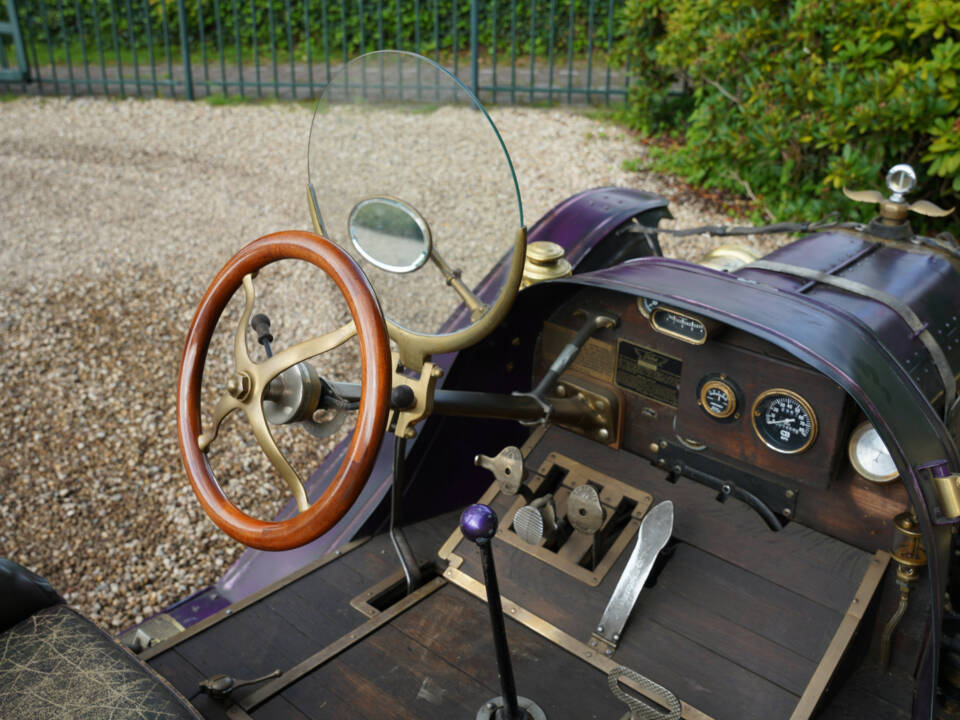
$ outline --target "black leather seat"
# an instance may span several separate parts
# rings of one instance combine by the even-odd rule
[[[88,719],[135,720],[195,720],[200,717],[184,698],[163,679],[96,625],[68,607],[45,580],[13,562],[0,557],[0,715],[6,720]]]

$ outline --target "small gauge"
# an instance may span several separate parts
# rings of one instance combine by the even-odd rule
[[[707,336],[707,328],[701,320],[676,310],[657,305],[651,312],[650,319],[652,327],[659,332],[691,344],[698,345],[705,343]]]
[[[649,318],[652,311],[660,304],[657,300],[649,298],[639,297],[637,301],[638,308],[645,317]]]
[[[784,389],[772,389],[762,393],[754,403],[752,413],[754,430],[761,441],[773,450],[785,454],[795,454],[803,452],[811,446],[816,438],[818,430],[817,418],[811,405],[797,393]]]
[[[741,404],[741,394],[735,384],[723,375],[709,375],[701,380],[698,390],[698,402],[701,408],[710,416],[719,421],[731,420],[739,417],[739,408]]]
[[[873,482],[881,483],[891,481],[900,476],[892,456],[873,425],[868,420],[857,426],[851,435],[848,445],[848,454],[850,461],[854,468],[862,477]]]

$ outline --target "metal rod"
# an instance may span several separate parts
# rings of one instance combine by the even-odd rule
[[[492,551],[491,540],[487,538],[477,538],[476,543],[480,550],[488,606],[491,620],[493,637],[504,705],[504,720],[525,720],[527,713],[519,709],[514,675],[507,642],[502,605]]]
[[[404,573],[407,586],[407,594],[411,593],[419,587],[422,582],[422,577],[419,564],[402,530],[401,521],[403,498],[403,492],[405,488],[405,471],[406,439],[396,435],[394,445],[393,470],[393,479],[391,493],[390,537]]]
[[[479,22],[478,17],[478,0],[471,0],[470,5],[470,44],[471,66],[471,88],[475,96],[479,97],[479,70],[478,37],[479,31],[478,26]]]
[[[186,99],[190,100],[194,100],[194,92],[190,53],[189,40],[187,24],[187,15],[184,0],[178,0],[177,7],[181,53],[183,65],[185,92]]]

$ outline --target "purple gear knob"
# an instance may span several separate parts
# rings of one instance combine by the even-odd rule
[[[498,523],[497,515],[489,506],[481,504],[474,504],[463,511],[460,520],[460,529],[465,537],[475,542],[482,539],[490,539],[496,534]]]

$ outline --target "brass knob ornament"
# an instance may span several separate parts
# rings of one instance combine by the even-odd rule
[[[876,203],[880,205],[880,222],[884,225],[901,225],[906,223],[908,213],[912,212],[929,217],[945,217],[953,212],[954,208],[944,209],[929,201],[920,199],[908,205],[905,196],[913,190],[917,182],[917,174],[909,164],[897,164],[888,171],[886,178],[886,184],[891,194],[887,199],[877,190],[851,190],[843,188],[844,195],[855,202]]]

